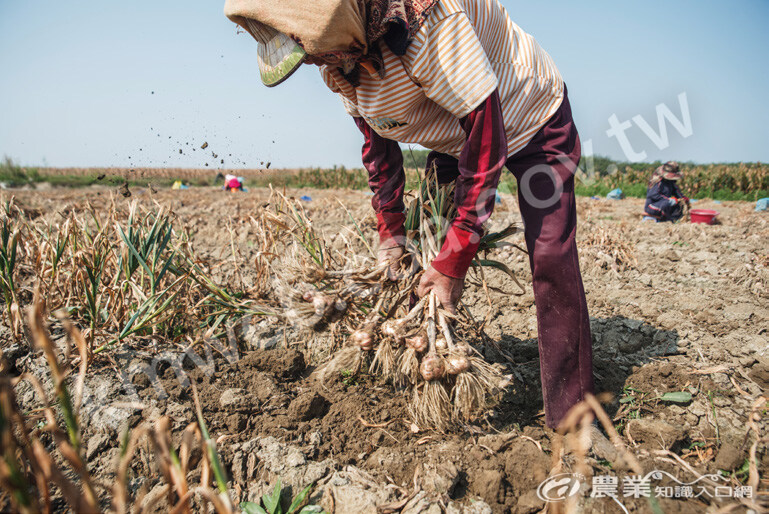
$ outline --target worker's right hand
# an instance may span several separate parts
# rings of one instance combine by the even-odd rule
[[[400,245],[388,248],[380,248],[378,252],[378,263],[381,265],[388,264],[387,274],[388,280],[395,281],[403,277],[402,264],[405,252],[404,251],[404,247]]]
[[[457,314],[457,306],[463,292],[465,280],[448,276],[438,271],[430,265],[423,275],[418,286],[417,295],[423,297],[432,292],[435,293],[438,301],[443,308],[452,314]]]

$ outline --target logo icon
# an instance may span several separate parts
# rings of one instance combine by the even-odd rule
[[[542,500],[546,502],[560,502],[577,494],[581,485],[580,480],[584,478],[582,475],[576,474],[565,473],[552,476],[541,483],[537,489],[537,496]]]
[[[373,127],[382,130],[390,130],[394,128],[402,127],[407,125],[407,123],[398,121],[388,117],[384,117],[372,118],[367,117],[366,119],[369,124]]]

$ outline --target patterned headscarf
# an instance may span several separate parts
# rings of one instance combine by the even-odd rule
[[[326,64],[338,67],[347,80],[355,86],[359,84],[361,68],[365,69],[370,73],[384,77],[385,72],[378,44],[381,39],[395,55],[401,56],[405,54],[411,42],[439,0],[357,0],[361,12],[365,12],[367,52],[359,48],[353,48],[345,51],[333,52],[308,57],[309,63]]]
[[[649,183],[650,186],[655,184],[664,179],[676,181],[681,179],[682,175],[680,171],[680,165],[675,161],[670,161],[656,169],[653,174]]]

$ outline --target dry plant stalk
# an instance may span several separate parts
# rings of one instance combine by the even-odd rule
[[[55,346],[49,335],[44,322],[45,307],[39,290],[35,290],[35,297],[29,318],[29,327],[35,346],[44,353],[53,380],[54,390],[65,424],[67,437],[60,431],[53,411],[47,404],[45,410],[48,423],[44,430],[52,434],[57,445],[58,450],[80,479],[82,491],[73,507],[81,509],[95,510],[99,502],[82,455],[82,444],[80,428],[76,410],[65,381],[66,375],[59,362],[55,352]],[[42,456],[45,452],[39,440],[33,441],[36,452],[46,464],[43,468],[44,476],[47,481],[56,483],[62,491],[71,489],[71,485],[57,469],[48,455]],[[82,366],[77,381],[79,385],[83,383],[87,366]],[[45,398],[45,392],[41,391],[41,398]]]
[[[28,252],[21,236],[21,229],[15,225],[14,218],[18,219],[21,215],[21,211],[15,206],[13,198],[6,203],[0,228],[0,288],[6,308],[6,314],[13,338],[17,340],[21,334],[22,319],[19,302],[19,287],[17,282],[19,258]]]
[[[58,412],[48,400],[47,392],[34,376],[26,375],[13,379],[7,377],[8,365],[0,356],[0,440],[2,444],[2,457],[0,461],[0,484],[9,492],[13,506],[21,513],[34,513],[51,510],[54,495],[58,494],[74,512],[97,512],[103,510],[96,489],[101,486],[92,478],[82,454],[84,446],[78,416],[88,364],[87,344],[77,328],[65,318],[63,324],[70,340],[77,346],[80,363],[77,374],[74,378],[75,396],[71,395],[67,384],[69,373],[66,364],[62,364],[46,327],[45,306],[38,288],[29,317],[29,327],[34,343],[44,354],[51,376]],[[147,436],[153,444],[159,468],[168,487],[168,504],[172,507],[171,512],[191,512],[191,499],[196,495],[211,504],[216,512],[226,514],[234,512],[226,487],[226,482],[216,449],[207,433],[199,410],[199,420],[185,428],[178,451],[172,446],[170,419],[161,417],[151,429],[141,426],[125,436],[116,470],[116,480],[110,489],[112,496],[112,512],[127,513],[131,502],[126,483],[131,461],[140,440]],[[14,387],[20,380],[26,380],[34,387],[42,403],[42,411],[46,425],[36,429],[37,419],[24,414],[17,404]],[[203,448],[201,483],[191,488],[187,480],[191,450],[196,447]],[[151,500],[136,512],[144,512],[154,505]],[[211,468],[216,479],[216,490],[211,488]],[[44,434],[51,437],[52,443],[44,443]],[[58,423],[61,417],[64,423],[63,429]]]
[[[32,287],[30,283],[38,285],[49,309],[53,312],[63,308],[81,331],[87,343],[89,360],[120,345],[141,342],[177,342],[189,335],[199,335],[245,316],[279,316],[271,285],[273,272],[271,262],[277,255],[274,249],[278,232],[272,225],[271,213],[263,209],[250,218],[230,220],[231,225],[251,231],[259,243],[259,254],[252,265],[258,275],[247,291],[240,280],[221,283],[213,278],[214,265],[196,255],[186,230],[178,228],[179,220],[167,209],[157,204],[144,205],[137,200],[119,205],[112,195],[104,208],[98,209],[89,203],[64,208],[61,222],[42,216],[33,218],[11,200],[0,213],[0,290],[6,303],[5,316],[17,337],[21,334],[21,311],[30,303]],[[246,263],[233,246],[233,258],[238,269]]]
[[[613,271],[616,273],[636,268],[638,264],[634,248],[624,237],[624,227],[623,225],[618,237],[614,231],[610,231],[604,227],[595,227],[586,233],[585,237],[581,242],[581,246],[601,260]]]
[[[760,476],[757,464],[757,451],[759,442],[762,441],[760,430],[758,423],[761,419],[761,412],[766,409],[767,399],[761,396],[754,401],[748,421],[748,436],[752,435],[754,440],[749,449],[749,472],[747,485],[756,493],[756,498],[746,502],[750,505],[749,506],[757,511],[764,511],[767,507],[766,502],[762,505],[758,505],[758,497],[766,497],[759,492]]]
[[[597,419],[606,432],[611,442],[620,453],[629,467],[637,474],[642,474],[642,469],[636,457],[628,450],[621,437],[614,426],[610,417],[601,406],[601,401],[592,394],[587,394],[584,400],[571,408],[561,423],[558,429],[558,433],[562,435],[569,433],[576,433],[585,426],[592,424],[593,420]],[[602,399],[608,400],[608,396]],[[580,439],[584,443],[584,437]]]
[[[571,408],[556,431],[560,437],[555,440],[552,451],[553,465],[550,472],[550,476],[554,476],[564,472],[564,456],[567,448],[572,449],[576,463],[575,471],[583,476],[590,476],[591,467],[586,458],[592,445],[591,438],[591,432],[594,420],[598,420],[608,435],[625,464],[637,475],[643,475],[643,470],[635,456],[627,449],[608,415],[601,406],[601,401],[591,394],[587,394],[584,400]],[[563,502],[551,503],[547,505],[547,512],[559,512],[574,513],[579,512],[578,495],[572,495]],[[610,397],[606,395],[602,398],[607,401]],[[614,462],[615,468],[618,463]]]

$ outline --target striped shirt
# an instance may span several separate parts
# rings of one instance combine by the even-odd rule
[[[322,77],[331,90],[340,94],[347,112],[354,117],[362,117],[382,137],[404,143],[414,143],[458,158],[468,138],[459,121],[468,115],[498,88],[508,146],[508,157],[522,149],[560,107],[564,93],[563,80],[549,55],[527,34],[511,21],[504,7],[496,0],[441,0],[433,9],[403,57],[395,56],[384,43],[380,43],[386,75],[384,79],[374,78],[362,71],[359,87],[355,88],[333,67],[321,66]]]

